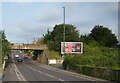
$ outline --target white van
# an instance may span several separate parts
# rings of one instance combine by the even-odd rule
[[[19,55],[15,55],[15,58],[19,58]]]

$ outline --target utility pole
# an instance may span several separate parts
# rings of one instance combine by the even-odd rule
[[[1,61],[0,59],[1,63],[0,61],[0,67],[2,64],[2,36],[3,32],[1,30],[0,33],[0,57]]]
[[[63,16],[64,28],[63,36],[64,48],[63,49],[64,53],[63,57],[65,57],[65,7],[63,7]]]

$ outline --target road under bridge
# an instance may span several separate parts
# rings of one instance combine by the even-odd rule
[[[46,53],[48,51],[48,47],[44,44],[38,44],[40,45],[34,44],[19,44],[13,43],[9,46],[11,46],[11,50],[34,50],[37,54],[34,55],[38,58],[37,59],[36,58],[37,62],[45,64],[48,64],[48,61]]]

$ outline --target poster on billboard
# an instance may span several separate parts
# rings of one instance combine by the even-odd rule
[[[83,43],[81,42],[65,42],[65,53],[82,53],[83,51]],[[64,42],[61,42],[61,54],[64,54]]]

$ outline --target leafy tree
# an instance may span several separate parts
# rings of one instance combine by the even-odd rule
[[[32,53],[35,51],[31,50],[24,50],[23,52],[28,55],[30,56],[34,54]]]
[[[52,29],[54,30],[50,32],[49,29],[45,35],[43,35],[43,40],[48,46],[50,50],[60,51],[61,43],[62,41],[63,43],[63,32],[64,28],[63,27],[64,25],[62,24],[58,25],[54,25],[56,26]],[[77,27],[73,27],[75,26],[69,24],[65,24],[65,39],[66,42],[75,42],[79,41],[79,31],[75,28]]]
[[[48,44],[48,40],[50,40],[50,36],[51,32],[50,33],[49,29],[47,29],[47,33],[44,35],[43,33],[43,40],[42,41],[47,44]]]
[[[118,50],[118,64],[120,68],[120,45],[119,43]]]
[[[117,45],[118,42],[116,37],[115,34],[112,34],[111,30],[110,30],[106,27],[101,26],[97,25],[98,26],[95,26],[92,30],[90,34],[91,37],[93,37],[93,39],[97,41],[100,45],[110,47]]]
[[[81,35],[80,37],[80,41],[84,43],[88,44],[94,41],[96,41],[91,37],[90,37],[88,33],[88,35],[84,34],[86,35]]]
[[[0,32],[2,33],[2,56],[4,59],[4,56],[9,56],[10,52],[10,46],[9,48],[10,44],[6,38],[5,32],[4,31]]]

